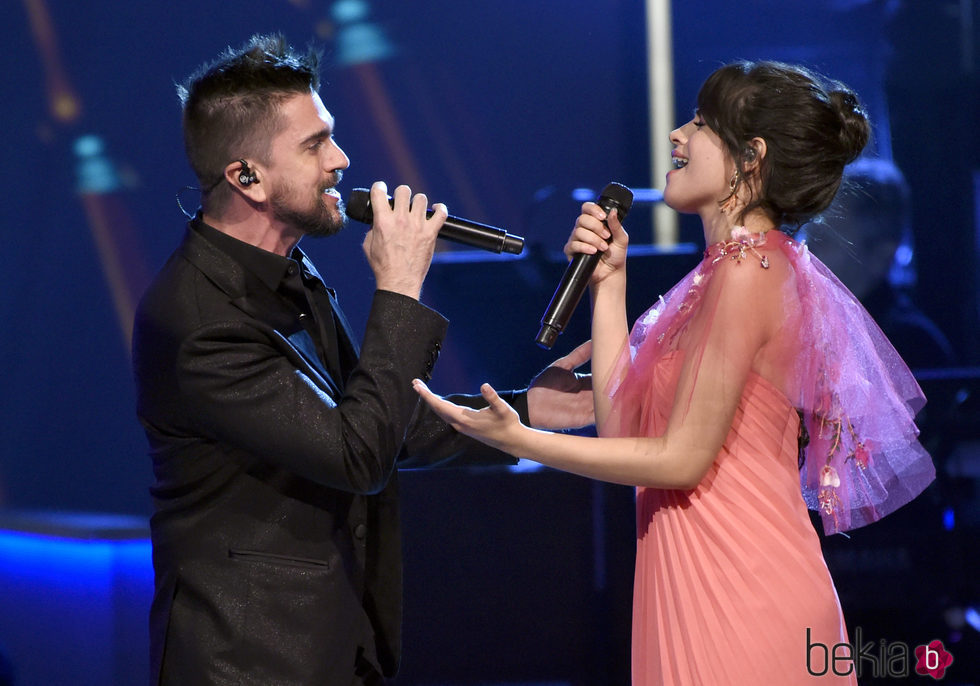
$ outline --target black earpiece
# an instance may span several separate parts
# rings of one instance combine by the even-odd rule
[[[752,162],[756,158],[757,152],[754,147],[749,146],[744,149],[743,154],[744,157],[747,162]]]
[[[241,165],[238,178],[239,182],[242,186],[248,186],[258,181],[254,173],[249,167],[248,162],[241,158],[239,161]]]

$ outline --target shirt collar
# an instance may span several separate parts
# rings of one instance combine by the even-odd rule
[[[307,271],[318,277],[305,255],[298,247],[294,247],[288,258],[244,242],[205,223],[200,214],[191,221],[192,227],[203,237],[228,255],[259,279],[273,291],[277,290],[280,284],[291,272],[295,274],[297,267],[306,267]]]

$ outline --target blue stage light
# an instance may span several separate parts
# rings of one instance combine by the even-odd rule
[[[0,515],[0,637],[20,683],[78,683],[126,684],[142,682],[148,668],[148,613],[153,591],[152,555],[145,518],[57,513],[33,513]]]
[[[943,515],[943,521],[944,529],[948,531],[952,531],[955,527],[955,511],[951,508],[945,508]]]
[[[73,148],[77,158],[76,172],[77,180],[77,189],[79,193],[106,194],[117,190],[121,185],[119,177],[111,160],[105,155],[104,144],[101,138],[95,135],[85,135],[76,139]]]

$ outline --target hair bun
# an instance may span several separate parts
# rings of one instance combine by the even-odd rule
[[[870,135],[870,123],[862,105],[853,91],[842,87],[829,93],[830,100],[837,112],[842,124],[840,138],[841,152],[848,163],[857,158],[868,142]]]

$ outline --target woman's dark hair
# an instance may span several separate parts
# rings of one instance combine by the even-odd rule
[[[723,66],[710,75],[700,90],[697,103],[700,116],[722,140],[744,180],[758,174],[756,189],[739,219],[753,209],[760,208],[779,225],[800,225],[827,208],[838,190],[845,165],[857,158],[870,138],[870,123],[854,92],[839,82],[829,80],[803,67],[775,62],[743,62]],[[751,156],[745,153],[750,141],[757,136],[766,142],[766,154],[755,167],[747,169]]]
[[[302,55],[293,51],[282,35],[254,35],[240,50],[229,48],[214,61],[202,66],[176,88],[182,104],[185,151],[212,211],[218,211],[227,199],[229,189],[221,182],[225,167],[238,158],[252,158],[267,162],[272,140],[284,124],[278,111],[283,101],[298,94],[305,94],[319,89],[318,54],[312,49]]]

